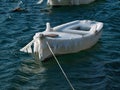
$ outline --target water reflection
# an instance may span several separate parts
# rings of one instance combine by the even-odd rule
[[[45,67],[43,67],[42,63],[40,61],[36,60],[24,60],[21,65],[20,69],[19,70],[21,71],[29,74],[30,73],[34,74],[38,74],[46,71]]]
[[[39,90],[38,84],[39,85],[41,85],[45,83],[46,81],[46,77],[45,79],[46,73],[45,75],[46,69],[42,64],[42,63],[39,62],[34,60],[23,60],[21,64],[15,73],[14,77],[13,77],[11,85],[9,87],[10,90],[14,90],[13,89],[17,90],[21,89],[19,90],[27,90],[31,89],[35,90]]]

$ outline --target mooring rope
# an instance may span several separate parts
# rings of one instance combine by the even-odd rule
[[[72,89],[73,90],[75,90],[72,84],[68,78],[66,74],[60,64],[57,58],[51,48],[47,40],[46,43],[47,44],[49,49],[56,61],[61,70],[67,81]]]

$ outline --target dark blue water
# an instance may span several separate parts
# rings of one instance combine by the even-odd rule
[[[36,5],[37,0],[26,0],[21,7],[27,8],[27,11],[19,12],[11,12],[17,5],[19,1],[17,0],[0,0],[0,90],[71,90],[70,86],[69,86],[59,68],[54,59],[55,58],[50,58],[49,61],[41,63],[35,61],[30,55],[23,53],[19,51],[22,47],[32,40],[33,35],[37,32],[45,30],[45,26],[46,22],[50,22],[52,26],[54,26],[71,21],[79,19],[81,20],[86,19],[95,20],[100,21],[104,23],[103,34],[99,41],[95,46],[90,49],[74,54],[64,55],[57,56],[58,59],[75,89],[76,90],[120,90],[120,0],[98,0],[92,4],[86,5],[74,6],[62,7],[54,8],[48,12],[49,11],[41,11],[41,9],[46,7],[45,1],[42,5]]]

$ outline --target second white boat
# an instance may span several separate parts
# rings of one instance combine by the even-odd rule
[[[47,4],[53,6],[59,6],[70,5],[74,5],[87,4],[91,4],[89,3],[96,1],[94,0],[47,0]]]

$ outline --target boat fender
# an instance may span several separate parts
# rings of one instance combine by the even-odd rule
[[[36,33],[33,38],[34,40],[34,47],[33,45],[34,56],[37,57],[38,56],[40,60],[43,58],[43,52],[44,42],[43,37],[44,37],[43,33],[39,32],[40,33]]]
[[[46,30],[44,30],[48,32],[52,31],[52,29],[49,22],[47,22],[46,25]]]

